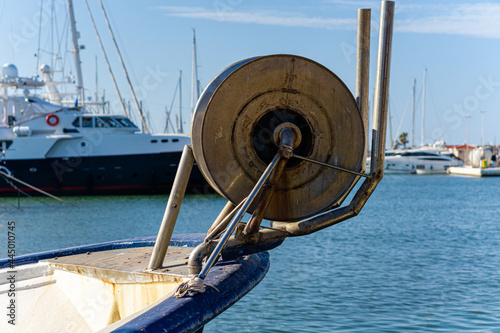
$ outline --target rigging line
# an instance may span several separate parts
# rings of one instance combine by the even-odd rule
[[[165,126],[163,132],[163,133],[167,133],[169,123],[171,122],[170,117],[170,113],[172,112],[168,111],[167,105],[166,107],[165,105],[166,113],[166,119]]]
[[[140,116],[145,132],[148,133],[149,131],[145,120],[143,115],[143,111],[139,104],[127,70],[124,63],[117,43],[112,29],[110,24],[105,10],[103,4],[102,0],[99,0],[100,5],[107,25],[111,36],[115,46],[118,56],[124,72],[130,89],[136,106]]]
[[[179,87],[179,82],[178,80],[175,88],[174,93],[171,104],[169,110],[169,115],[170,115],[173,109],[173,106],[176,99],[177,91]],[[170,121],[170,124],[172,128],[172,132],[175,132],[175,129],[171,123]]]
[[[57,46],[57,56],[61,57],[61,47],[63,35],[64,31],[62,29],[60,33],[62,35],[59,35],[59,29],[58,20],[56,20],[55,23],[56,28]],[[64,29],[64,24],[63,27]]]
[[[438,121],[440,127],[444,130],[444,127],[442,121],[441,116],[438,112],[438,110],[442,109],[440,107],[436,101],[433,91],[432,86],[428,89],[430,95],[433,106],[433,110],[436,117]],[[428,86],[432,84],[432,81],[429,80],[429,78],[427,78],[427,84]]]
[[[68,45],[69,37],[68,39],[69,33],[69,18],[67,12],[65,18],[65,23],[63,29],[63,36],[65,33],[65,37],[61,37],[63,38],[60,40],[64,40],[65,44],[64,49],[66,50],[68,49]],[[64,79],[68,51],[67,53],[65,50],[63,58],[62,56],[61,69],[62,76]],[[67,89],[64,89],[65,92],[67,92]]]
[[[87,0],[85,0],[85,3],[90,17],[96,34],[107,65],[109,71],[116,91],[122,107],[124,113],[127,118],[129,118],[129,116],[123,99],[120,92],[114,75],[112,70],[103,44],[92,14]]]

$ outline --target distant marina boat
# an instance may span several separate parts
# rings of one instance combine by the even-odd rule
[[[384,0],[381,7],[378,60],[375,91],[376,101],[371,156],[373,169],[370,174],[362,173],[367,145],[363,119],[368,117],[366,105],[360,106],[345,84],[326,67],[304,57],[282,54],[248,58],[233,64],[218,74],[205,89],[196,107],[192,124],[192,145],[185,145],[157,238],[132,239],[21,256],[15,256],[16,222],[10,223],[9,258],[0,261],[0,293],[2,304],[9,304],[6,318],[0,322],[0,332],[16,329],[27,332],[202,332],[204,325],[245,295],[263,278],[269,267],[268,251],[280,245],[286,238],[311,234],[358,215],[383,177],[384,148],[387,117],[394,2]],[[207,182],[228,202],[205,234],[172,235],[195,160]],[[44,130],[60,125],[63,133],[56,133],[57,138],[82,143],[83,128],[96,129],[98,124],[123,123],[118,129],[126,131],[128,122],[124,118],[81,115],[70,109],[58,112],[53,110],[31,121],[45,122]],[[361,9],[358,24],[359,34],[358,57],[366,57],[358,69],[364,74],[356,79],[360,100],[368,100],[367,76],[369,72],[370,9]],[[353,188],[357,188],[349,204],[342,204]],[[265,220],[272,221],[269,227],[261,225]],[[241,222],[248,212],[249,222]],[[162,143],[148,141],[153,147]],[[15,297],[8,292],[15,288]],[[72,135],[82,135],[76,141]],[[354,186],[363,178],[360,187]]]
[[[433,148],[417,148],[413,149],[389,150],[385,152],[385,158],[384,173],[389,174],[417,174],[421,175],[426,174],[445,174],[449,167],[459,167],[464,165],[464,162],[453,154],[447,151]],[[367,159],[367,167],[369,170],[370,159]]]
[[[454,166],[462,166],[464,162],[451,153],[434,149],[424,148],[417,148],[417,149],[386,151],[385,169],[385,173],[389,174],[394,173],[436,174],[444,174],[449,167]]]

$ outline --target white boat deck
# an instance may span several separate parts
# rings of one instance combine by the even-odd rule
[[[188,278],[187,261],[192,248],[184,247],[169,247],[162,269],[152,271],[146,271],[153,247],[141,247],[88,253],[45,260],[17,267],[15,274],[17,303],[22,304],[17,311],[17,323],[15,328],[17,332],[95,332],[103,329],[107,326],[165,299],[174,292],[178,285]],[[2,281],[0,288],[0,300],[6,305],[10,284],[7,278],[11,272],[7,269],[1,269],[0,274]],[[7,327],[6,320],[0,323],[0,332],[10,332],[12,327]]]

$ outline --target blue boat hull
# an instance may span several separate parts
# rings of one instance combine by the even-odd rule
[[[55,195],[89,195],[112,194],[145,194],[168,193],[172,186],[182,152],[165,153],[151,154],[62,158],[33,159],[21,160],[3,160],[0,165],[5,167],[11,172],[13,176],[31,185]],[[187,192],[195,194],[204,194],[215,193],[207,183],[196,165],[194,165],[188,185]],[[2,177],[0,177],[0,196],[10,196],[17,195],[18,190]],[[32,189],[14,181],[10,181],[19,189],[32,195],[39,194]]]

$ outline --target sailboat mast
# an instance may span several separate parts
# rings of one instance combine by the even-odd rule
[[[423,84],[422,106],[422,120],[421,139],[421,146],[424,146],[424,136],[425,118],[425,101],[426,83],[426,75],[427,69],[424,69]]]
[[[81,63],[79,51],[79,47],[78,43],[79,33],[76,29],[76,23],[74,13],[73,4],[72,0],[67,0],[67,6],[72,37],[72,41],[73,47],[72,51],[74,58],[77,80],[76,89],[77,96],[83,104],[84,98],[83,81]]]
[[[180,70],[179,79],[179,123],[178,132],[180,133],[184,133],[183,130],[182,111],[182,70]]]
[[[193,43],[192,66],[192,71],[191,94],[191,107],[192,113],[194,112],[194,108],[197,101],[200,95],[200,86],[198,76],[197,54],[196,45],[196,33],[194,28],[193,31]]]
[[[414,147],[415,145],[415,127],[414,129],[415,121],[415,104],[416,86],[416,79],[414,78],[413,86],[413,90],[412,109],[412,114],[411,133],[411,147]]]

